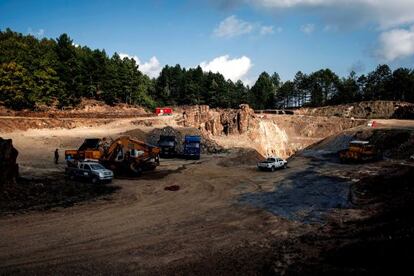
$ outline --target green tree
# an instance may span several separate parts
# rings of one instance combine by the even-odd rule
[[[264,72],[260,74],[258,79],[251,89],[250,93],[251,95],[251,103],[254,109],[259,109],[274,108],[275,104],[275,94],[276,88],[274,82],[274,80],[270,77],[268,73]]]
[[[14,62],[4,63],[0,65],[0,100],[8,107],[19,110],[21,109],[34,107],[34,102],[30,100],[32,91],[35,89],[35,85],[29,74],[27,70],[20,65]]]

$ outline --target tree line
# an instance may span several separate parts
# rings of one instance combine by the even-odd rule
[[[111,105],[119,103],[124,103],[152,108],[158,105],[182,105],[207,104],[213,107],[235,108],[242,103],[247,103],[256,109],[288,108],[304,106],[320,106],[355,102],[365,100],[398,100],[414,102],[414,69],[400,68],[393,71],[386,65],[380,65],[373,71],[365,75],[358,75],[352,71],[348,77],[341,78],[328,68],[307,74],[298,71],[293,80],[282,82],[277,73],[270,74],[263,72],[252,87],[248,87],[242,81],[232,82],[219,73],[205,72],[199,67],[187,69],[177,65],[164,67],[158,77],[152,79],[141,72],[134,59],[126,57],[122,58],[116,53],[109,57],[105,50],[91,49],[86,46],[76,46],[67,34],[62,34],[56,39],[38,39],[31,35],[25,35],[7,29],[0,32],[0,103],[12,109],[35,109],[43,105],[61,107],[75,107],[84,98],[99,100]]]

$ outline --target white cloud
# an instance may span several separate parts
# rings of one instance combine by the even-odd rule
[[[378,56],[386,61],[393,61],[397,59],[408,57],[414,55],[414,25],[407,29],[399,28],[386,31],[381,34],[379,38],[380,47],[377,52]]]
[[[134,59],[138,66],[139,66],[139,70],[146,75],[152,78],[154,78],[158,77],[161,70],[161,65],[157,58],[155,56],[151,57],[149,61],[142,63],[140,59],[136,56],[131,56],[127,54],[123,53],[118,54],[122,59],[126,57],[132,59]]]
[[[44,36],[45,32],[45,30],[44,29],[40,29],[37,31],[33,31],[32,28],[29,28],[28,31],[29,34],[40,38]]]
[[[260,33],[261,35],[274,34],[275,30],[274,32],[274,27],[272,26],[261,26],[260,31]]]
[[[244,2],[260,8],[278,10],[304,10],[313,14],[319,15],[331,23],[337,23],[342,25],[367,23],[371,24],[375,24],[381,28],[388,28],[406,24],[414,23],[414,0],[323,0],[239,0],[238,2]],[[226,2],[234,2],[234,0],[226,0]]]
[[[234,82],[238,80],[242,80],[246,83],[250,82],[246,78],[247,73],[248,73],[252,66],[252,63],[249,57],[244,56],[237,58],[231,59],[228,54],[223,56],[217,57],[210,61],[204,61],[200,63],[200,67],[206,72],[210,71],[216,73],[221,73],[226,79],[230,79]]]
[[[214,31],[214,34],[219,37],[229,37],[227,38],[238,36],[244,34],[250,33],[253,29],[253,25],[250,23],[237,18],[235,15],[232,15],[223,20],[219,25]]]
[[[308,35],[312,34],[315,30],[315,25],[313,24],[305,24],[307,25],[302,25],[300,28],[300,30],[304,33]]]
[[[214,29],[213,34],[218,37],[225,38],[230,38],[243,35],[257,33],[261,35],[270,35],[275,33],[274,26],[268,25],[263,25],[257,22],[249,22],[238,18],[234,15],[228,17],[221,21],[216,29]],[[280,27],[276,28],[276,32],[280,33],[283,29]]]

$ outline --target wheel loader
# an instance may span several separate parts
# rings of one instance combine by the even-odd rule
[[[159,164],[159,160],[160,148],[132,138],[128,136],[122,136],[112,141],[110,141],[105,138],[101,139],[85,139],[85,140],[78,150],[65,150],[65,158],[69,167],[79,161],[97,161],[118,175],[123,174],[128,174],[139,175],[142,171],[155,169]]]
[[[365,162],[372,161],[380,159],[380,153],[378,149],[373,145],[368,142],[370,141],[362,141],[354,140],[349,143],[349,148],[339,152],[339,157],[342,163],[359,162]]]

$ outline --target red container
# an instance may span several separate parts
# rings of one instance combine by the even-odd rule
[[[173,112],[172,108],[164,108],[166,107],[162,108],[158,107],[155,110],[155,114],[159,116],[168,115],[172,115]]]

